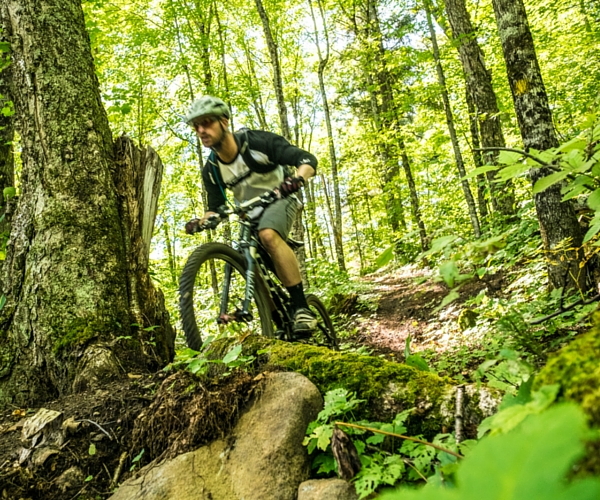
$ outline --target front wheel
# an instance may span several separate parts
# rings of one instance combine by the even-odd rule
[[[309,309],[316,315],[318,322],[317,328],[312,337],[319,343],[327,346],[334,350],[338,350],[338,342],[334,327],[330,317],[324,305],[318,297],[309,293],[306,298]]]
[[[255,283],[253,300],[249,310],[253,318],[243,322],[233,320],[236,308],[241,308],[245,296],[246,280],[246,262],[242,255],[231,247],[220,243],[207,243],[195,249],[188,259],[181,275],[179,288],[181,320],[187,343],[191,349],[200,350],[202,346],[202,336],[237,335],[251,333],[273,336],[273,325],[267,298],[259,283]],[[226,270],[229,265],[231,271],[226,315],[221,315],[221,301],[223,296]]]

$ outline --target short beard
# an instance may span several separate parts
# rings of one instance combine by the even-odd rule
[[[219,120],[219,124],[221,128],[222,133],[220,139],[211,148],[217,152],[221,151],[224,140],[226,136],[229,132],[227,128],[223,127],[223,125]]]

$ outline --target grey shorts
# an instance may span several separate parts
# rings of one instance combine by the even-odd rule
[[[258,223],[258,231],[265,229],[272,229],[278,232],[283,239],[287,240],[288,236],[293,224],[300,204],[295,196],[292,196],[279,200],[273,203],[266,208]]]

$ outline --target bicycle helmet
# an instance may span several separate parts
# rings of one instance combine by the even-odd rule
[[[189,125],[193,125],[193,121],[198,118],[204,116],[214,116],[219,118],[223,116],[229,119],[230,115],[229,109],[226,103],[222,100],[216,97],[206,95],[196,100],[192,104],[186,116],[186,121]]]

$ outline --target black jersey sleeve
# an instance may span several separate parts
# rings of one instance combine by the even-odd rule
[[[316,157],[309,152],[305,150],[293,145],[282,136],[270,132],[262,131],[248,131],[251,148],[264,151],[272,162],[276,164],[298,167],[303,164],[307,164],[312,166],[316,170],[318,162]]]

